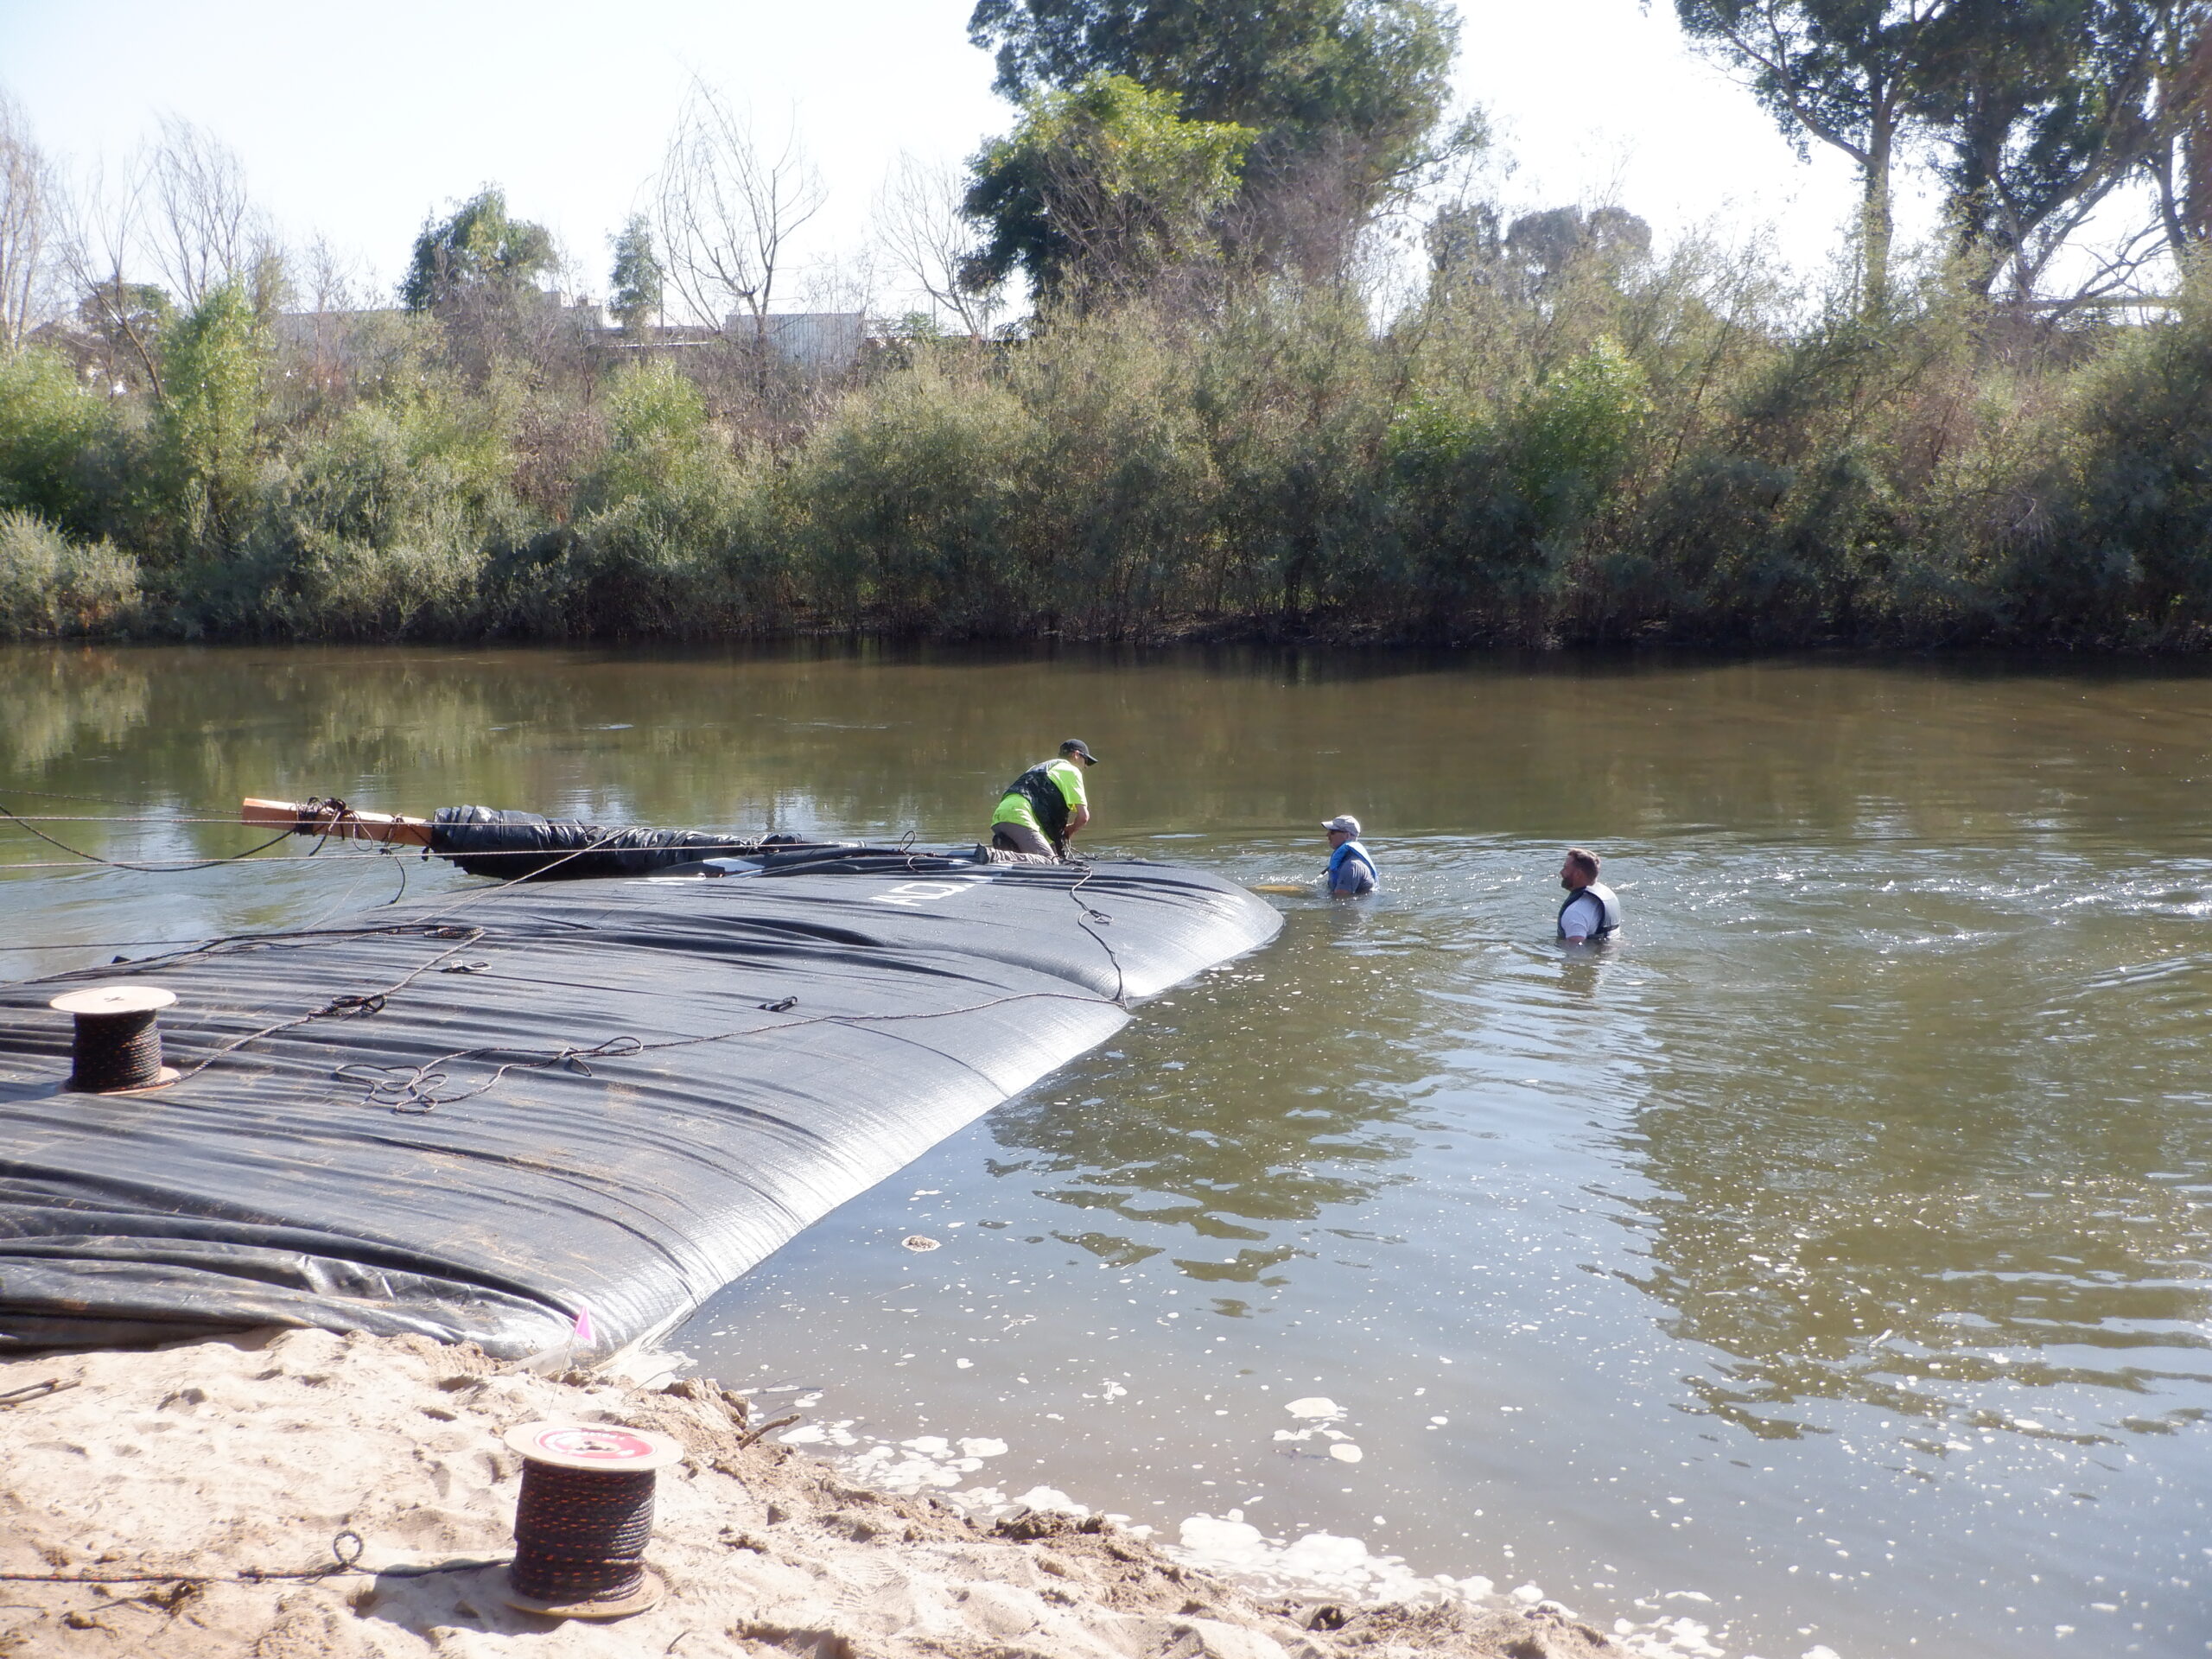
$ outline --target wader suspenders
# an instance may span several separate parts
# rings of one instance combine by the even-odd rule
[[[1010,784],[1003,793],[1019,793],[1027,799],[1044,834],[1057,853],[1065,855],[1066,827],[1069,816],[1068,804],[1049,772],[1054,762],[1047,761],[1033,766]]]

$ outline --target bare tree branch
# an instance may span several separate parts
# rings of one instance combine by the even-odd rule
[[[160,140],[142,162],[145,207],[144,233],[149,257],[175,298],[185,307],[197,306],[215,289],[248,276],[268,240],[247,197],[243,166],[235,154],[205,130],[171,114],[160,119]]]
[[[960,272],[975,249],[974,227],[961,209],[967,187],[964,175],[947,164],[925,162],[903,151],[875,197],[874,217],[878,239],[890,264],[939,306],[952,314],[972,339],[983,337],[1003,304],[1003,283],[978,292],[962,284]]]
[[[818,174],[805,155],[794,126],[772,153],[756,143],[749,119],[739,116],[719,93],[702,83],[695,85],[671,138],[656,192],[658,234],[671,284],[698,321],[724,327],[726,316],[740,308],[751,316],[756,342],[766,344],[766,319],[793,236],[820,210],[826,194]]]
[[[125,351],[138,365],[156,402],[164,397],[159,365],[154,352],[153,329],[157,320],[148,308],[141,288],[130,276],[143,210],[142,180],[135,171],[113,180],[97,162],[79,185],[72,207],[72,230],[61,250],[63,267],[73,287],[79,292],[85,315],[110,340],[112,350]]]
[[[0,92],[0,347],[13,348],[20,346],[31,321],[54,207],[54,188],[51,167],[35,145],[20,107],[3,92]]]

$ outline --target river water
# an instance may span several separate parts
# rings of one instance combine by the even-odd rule
[[[243,850],[254,838],[220,819],[243,794],[327,795],[400,811],[469,800],[618,821],[972,842],[1002,781],[1071,734],[1095,747],[1093,852],[1188,860],[1250,884],[1308,881],[1325,855],[1319,820],[1349,810],[1366,821],[1388,889],[1357,905],[1285,893],[1279,943],[1146,1008],[1125,1033],[835,1214],[709,1305],[678,1339],[711,1372],[806,1409],[802,1440],[900,1478],[1061,1493],[1174,1534],[1189,1516],[1229,1517],[1314,1553],[1537,1588],[1655,1649],[1737,1656],[2200,1655],[2212,1649],[2212,1091],[2202,1040],[2212,1013],[2212,677],[2051,666],[1174,654],[1043,659],[832,652],[676,658],[579,651],[0,651],[0,804],[27,816],[163,819],[37,826],[112,857],[167,861]],[[219,931],[317,920],[461,880],[442,865],[358,854],[150,874],[82,867],[16,827],[0,830],[0,970],[15,979]],[[1550,942],[1560,849],[1595,846],[1630,918],[1617,947],[1570,955]]]

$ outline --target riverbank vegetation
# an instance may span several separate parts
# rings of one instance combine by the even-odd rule
[[[1203,5],[1066,7],[982,0],[973,25],[1020,114],[947,198],[918,178],[884,208],[886,254],[942,303],[834,352],[795,351],[777,328],[778,253],[820,198],[804,166],[703,92],[680,121],[655,203],[616,239],[610,322],[547,291],[558,251],[493,190],[423,229],[395,306],[368,305],[252,232],[235,166],[205,134],[171,125],[124,213],[49,227],[41,277],[0,310],[0,634],[345,639],[735,636],[831,629],[944,638],[1231,638],[1449,642],[1980,645],[2196,650],[2212,641],[2212,273],[2198,263],[2212,210],[2185,183],[2208,123],[2192,9],[2082,4],[2079,32],[2019,35],[2006,5],[1680,7],[1685,23],[1802,135],[1847,149],[1862,169],[1866,203],[1825,294],[1780,281],[1758,240],[1690,237],[1663,247],[1621,206],[1503,214],[1481,188],[1482,124],[1446,111],[1450,13],[1427,0],[1303,0],[1236,27]],[[1932,156],[1951,205],[1943,237],[1916,251],[1892,247],[1889,173],[1908,144]],[[16,224],[52,181],[19,124],[5,137]],[[1748,35],[1754,14],[1789,22],[1778,45]],[[993,328],[1014,286],[1034,308]],[[0,248],[0,288],[27,255]],[[679,294],[691,325],[659,321]]]

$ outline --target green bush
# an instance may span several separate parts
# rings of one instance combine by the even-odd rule
[[[435,379],[420,383],[409,396],[353,405],[321,433],[308,435],[263,486],[258,518],[234,557],[203,561],[185,573],[196,619],[207,631],[356,639],[458,636],[482,631],[495,609],[482,590],[495,551],[526,537],[533,528],[507,485],[512,465],[504,410],[493,398],[467,396]]]
[[[144,620],[137,567],[133,560],[105,540],[86,546],[70,542],[59,529],[32,513],[18,509],[0,512],[0,639],[26,639],[126,633],[140,626]]]
[[[968,364],[947,365],[925,356],[914,367],[855,393],[837,407],[793,461],[787,485],[806,536],[812,584],[827,615],[845,624],[962,636],[1027,630],[1034,626],[1046,596],[1050,550],[1034,533],[1033,480],[1049,461],[1038,422],[1017,395]]]
[[[1027,530],[1044,626],[1116,640],[1144,633],[1160,615],[1185,614],[1204,601],[1204,575],[1216,516],[1217,479],[1205,430],[1194,409],[1191,354],[1173,332],[1137,314],[1043,339],[1013,364],[1007,382],[1033,423],[1014,500],[1007,509]]]
[[[1211,567],[1199,576],[1211,597],[1201,608],[1216,625],[1243,623],[1269,633],[1311,632],[1337,618],[1389,628],[1400,613],[1398,575],[1380,535],[1379,470],[1400,368],[1396,341],[1376,338],[1363,308],[1337,296],[1257,297],[1233,306],[1195,344],[1194,394],[1219,481]]]
[[[163,328],[161,337],[162,394],[156,419],[156,457],[181,553],[221,557],[233,551],[247,529],[262,452],[261,411],[265,346],[255,310],[243,284],[234,281],[213,290],[189,313]]]
[[[2177,320],[2136,329],[2084,375],[2073,416],[2071,452],[2050,458],[2037,493],[2050,507],[2043,532],[2016,538],[1997,582],[2017,631],[2032,637],[2076,644],[2170,645],[2202,643],[2212,620],[2212,308],[2201,289]]]
[[[738,347],[609,351],[565,308],[507,295],[494,327],[461,315],[356,317],[281,339],[222,292],[163,329],[164,397],[89,395],[61,358],[33,350],[0,359],[0,508],[10,518],[4,626],[13,637],[99,629],[289,638],[711,637],[836,627],[933,637],[1212,638],[1569,644],[1634,639],[1758,646],[1983,644],[2190,651],[2212,646],[2212,276],[2166,321],[2041,321],[1999,313],[1938,270],[1876,321],[1842,308],[1807,318],[1745,252],[1564,256],[1538,269],[1480,250],[1478,237],[1419,300],[1379,322],[1368,295],[1290,279],[1241,280],[1219,264],[1113,306],[1101,289],[1001,343],[911,336],[834,377],[776,370]]]
[[[35,512],[56,524],[85,529],[92,507],[92,458],[114,423],[108,398],[84,388],[65,361],[51,353],[34,348],[10,353],[0,350],[0,511],[16,509]]]
[[[727,434],[711,420],[703,392],[670,363],[654,361],[619,372],[609,390],[605,409],[606,448],[579,488],[579,512],[572,525],[512,561],[510,571],[533,573],[513,588],[518,622],[533,632],[690,637],[761,632],[783,616],[781,539],[772,534],[773,471],[759,458],[739,459]]]

